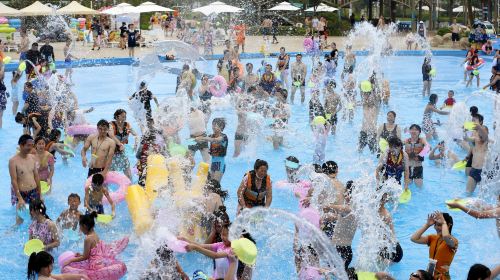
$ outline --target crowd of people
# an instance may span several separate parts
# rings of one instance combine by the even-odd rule
[[[404,192],[408,192],[413,184],[420,188],[424,183],[424,168],[422,163],[426,156],[440,166],[452,166],[464,160],[467,179],[464,189],[472,195],[483,178],[489,143],[494,140],[478,107],[470,107],[471,129],[464,128],[463,138],[454,140],[469,154],[462,160],[450,149],[451,144],[440,140],[432,113],[448,115],[456,102],[453,91],[449,91],[441,107],[438,95],[431,92],[432,70],[430,57],[426,57],[422,66],[423,84],[422,96],[430,101],[423,109],[422,122],[416,121],[407,128],[397,124],[397,111],[388,111],[386,123],[378,124],[377,119],[381,108],[389,102],[391,95],[389,82],[382,73],[375,71],[364,81],[356,82],[356,55],[348,45],[342,58],[334,43],[327,45],[326,20],[312,19],[311,36],[318,37],[322,45],[331,47],[331,51],[322,58],[316,55],[311,66],[303,62],[303,54],[290,55],[282,46],[273,66],[267,58],[259,65],[241,62],[240,53],[244,51],[245,24],[235,25],[237,44],[225,40],[226,49],[217,64],[217,76],[212,79],[186,64],[177,80],[177,95],[190,101],[186,121],[191,141],[184,153],[171,148],[181,144],[178,133],[183,126],[169,123],[167,128],[154,116],[152,102],[159,108],[160,103],[144,81],[128,99],[140,105],[137,132],[133,129],[123,108],[117,108],[113,115],[105,116],[94,125],[87,122],[85,114],[92,113],[94,108],[80,108],[67,73],[66,77],[49,66],[56,59],[48,41],[39,52],[36,42],[19,57],[25,67],[12,72],[11,89],[15,121],[20,124],[17,153],[9,160],[12,205],[16,207],[16,225],[31,219],[29,239],[41,239],[45,250],[29,257],[28,278],[34,279],[99,279],[95,268],[111,267],[122,276],[126,270],[125,264],[114,257],[127,246],[128,237],[109,245],[103,242],[94,229],[96,216],[105,214],[104,200],[111,205],[111,216],[116,216],[115,203],[104,180],[114,172],[145,187],[148,155],[179,156],[188,163],[182,170],[184,176],[189,178],[195,165],[195,152],[200,151],[202,160],[210,164],[208,177],[203,196],[203,229],[205,240],[181,239],[188,243],[186,250],[198,252],[215,260],[213,278],[218,279],[252,279],[252,267],[238,261],[231,249],[228,233],[231,222],[224,203],[229,194],[237,197],[237,215],[256,207],[272,208],[274,187],[267,160],[256,159],[252,169],[245,173],[235,194],[222,190],[221,182],[228,165],[225,160],[230,142],[234,144],[234,158],[239,157],[264,119],[273,135],[268,139],[276,150],[284,146],[289,121],[292,116],[291,105],[296,104],[295,93],[300,91],[300,107],[306,102],[306,91],[312,93],[307,105],[309,117],[301,122],[308,123],[314,137],[313,159],[301,161],[292,155],[285,159],[286,181],[298,198],[301,209],[317,212],[320,218],[316,225],[332,243],[344,262],[344,268],[350,279],[357,279],[355,269],[350,266],[354,255],[352,243],[362,217],[357,215],[352,195],[360,183],[354,178],[344,184],[338,177],[341,167],[326,154],[326,146],[329,139],[342,132],[336,128],[340,120],[353,123],[356,107],[362,107],[362,122],[357,148],[361,154],[366,147],[379,158],[374,177],[379,194],[378,215],[386,232],[383,238],[392,245],[380,249],[378,262],[388,265],[402,261],[403,249],[397,240],[393,219],[386,205],[389,201],[386,185],[396,185]],[[411,273],[410,279],[450,279],[453,257],[459,249],[459,240],[452,235],[453,217],[448,213],[432,211],[423,225],[411,235],[411,242],[429,246],[429,267]],[[88,186],[83,195],[84,214],[79,209],[81,199],[79,194],[71,193],[67,196],[68,207],[54,222],[47,214],[41,184],[51,185],[57,173],[55,160],[71,161],[79,148],[82,166],[87,169]],[[321,267],[317,249],[300,239],[309,232],[297,225],[294,242],[295,267],[300,279],[316,268],[317,280],[331,271]],[[78,229],[85,235],[83,253],[70,257],[62,266],[62,275],[52,275],[54,259],[51,254],[60,244],[62,231]],[[146,269],[143,279],[189,279],[170,248],[161,245],[156,252],[157,258],[151,263],[152,267],[171,266],[176,270]],[[237,124],[234,139],[225,134],[227,120],[214,115],[215,99],[228,95],[236,112]],[[500,206],[473,209],[455,200],[447,204],[477,218],[500,219]],[[492,279],[500,273],[500,267],[490,269],[480,264],[471,264],[468,279]],[[328,185],[326,189],[300,178],[299,169],[311,162],[313,176],[323,176]],[[477,52],[472,48],[467,54],[466,76],[476,77],[479,84]],[[121,35],[127,43],[130,55],[134,56],[133,47],[138,35],[133,25],[124,26]],[[160,25],[168,32],[176,29],[178,17],[152,17],[151,23]],[[500,54],[498,50],[493,68],[494,75],[489,85],[498,91]],[[267,28],[273,28],[273,22],[266,18],[262,24],[263,36],[269,36]],[[6,91],[4,67],[0,66],[0,91]],[[395,279],[385,272],[377,272],[376,279]],[[70,63],[73,57],[68,43],[64,59]],[[98,43],[99,29],[97,20],[92,28]],[[203,279],[204,272],[197,271],[192,279]],[[241,235],[253,240],[250,229]],[[436,234],[423,235],[432,226]],[[344,61],[343,68],[336,71],[340,60]],[[23,75],[27,78],[24,84],[19,81]],[[134,168],[130,161],[131,157],[136,159]],[[488,181],[498,174],[488,174]],[[72,133],[75,127],[86,128]],[[210,134],[207,126],[212,118]],[[131,169],[137,169],[137,179]],[[126,152],[131,145],[133,154]],[[22,102],[17,95],[22,92]]]

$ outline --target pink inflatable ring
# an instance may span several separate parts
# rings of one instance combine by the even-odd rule
[[[76,125],[72,126],[69,126],[66,131],[67,134],[71,136],[80,135],[89,135],[97,133],[97,127],[94,125]]]
[[[125,195],[128,187],[132,182],[123,174],[115,171],[109,171],[106,176],[104,183],[108,185],[111,184],[115,184],[119,186],[118,191],[110,192],[110,196],[114,203],[116,204],[123,201],[125,199]],[[91,185],[92,176],[85,181],[85,190],[87,190]],[[109,204],[108,200],[104,196],[102,202],[104,204]]]
[[[209,90],[213,96],[220,97],[224,96],[226,93],[228,85],[224,77],[219,75],[216,75],[212,80],[212,84],[209,89]]]

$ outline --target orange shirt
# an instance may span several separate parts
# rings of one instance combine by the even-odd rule
[[[437,262],[434,274],[434,279],[441,280],[450,279],[449,272],[449,267],[453,260],[455,254],[458,248],[458,240],[452,236],[451,237],[454,242],[455,246],[454,248],[450,248],[446,243],[442,236],[433,234],[428,236],[429,258],[437,260]]]

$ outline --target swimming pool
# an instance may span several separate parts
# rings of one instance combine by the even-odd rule
[[[399,206],[393,217],[398,238],[404,250],[404,257],[401,263],[392,265],[389,270],[398,279],[407,278],[410,273],[418,269],[425,269],[428,262],[428,247],[411,243],[410,235],[424,224],[428,213],[435,210],[446,211],[445,199],[465,196],[465,176],[461,173],[437,167],[426,159],[424,163],[424,185],[421,190],[412,184],[413,197],[409,204]],[[293,105],[290,124],[295,136],[286,139],[286,147],[274,152],[272,144],[263,139],[255,152],[255,157],[231,158],[236,121],[233,109],[214,110],[212,117],[226,117],[228,124],[225,131],[230,140],[226,162],[228,166],[221,185],[230,192],[226,203],[229,215],[234,218],[236,211],[236,190],[244,173],[252,167],[255,158],[267,159],[270,166],[269,172],[275,182],[285,178],[283,160],[289,155],[294,155],[305,163],[311,162],[313,150],[312,134],[307,124],[308,113],[304,106]],[[133,66],[107,66],[75,69],[74,78],[76,84],[74,88],[82,108],[95,107],[95,111],[86,116],[92,124],[103,118],[111,119],[116,108],[123,108],[129,111],[127,99],[139,82]],[[4,195],[0,197],[0,212],[3,218],[0,222],[1,241],[0,268],[1,279],[21,279],[26,275],[27,257],[22,254],[22,246],[28,238],[26,221],[20,228],[12,229],[14,222],[14,211],[10,203],[9,176],[6,162],[15,152],[17,140],[22,128],[15,124],[8,108],[4,114],[4,127],[0,132],[0,154],[4,159],[4,164],[0,171]],[[397,122],[402,128],[414,123],[421,123],[423,110],[427,100],[421,97],[421,65],[423,57],[410,56],[406,57],[398,56],[386,60],[383,67],[386,76],[391,82],[391,99],[389,105],[381,110],[378,122],[385,121],[385,112],[392,110],[397,112]],[[451,212],[454,219],[453,235],[460,241],[459,248],[451,268],[451,277],[457,279],[464,278],[470,266],[479,262],[489,266],[496,265],[500,259],[500,242],[497,236],[494,220],[476,220],[460,212]],[[467,101],[468,106],[476,105],[484,115],[486,125],[492,127],[492,103],[488,93],[474,93],[475,88],[466,89],[463,82],[462,58],[441,56],[433,58],[433,66],[439,71],[432,85],[432,93],[438,94],[441,104],[449,89],[455,89],[457,101]],[[326,160],[336,160],[340,169],[339,177],[343,182],[358,178],[363,170],[370,175],[373,171],[358,163],[366,159],[375,162],[376,158],[368,153],[358,154],[356,146],[361,122],[361,110],[357,109],[353,124],[339,123],[337,136],[328,139]],[[57,160],[52,193],[46,197],[49,217],[55,219],[66,206],[67,195],[71,192],[77,192],[83,199],[83,185],[87,170],[82,167],[78,156],[64,165],[61,160]],[[261,246],[254,279],[291,279],[295,277],[291,239],[288,254],[274,255]],[[122,203],[117,206],[117,217],[109,227],[97,226],[97,230],[102,240],[111,241],[131,233],[131,223],[126,205]],[[175,75],[162,72],[148,79],[149,89],[160,99],[175,95]],[[189,275],[198,268],[211,272],[211,262],[198,254],[190,253],[180,257],[181,264]],[[272,207],[294,212],[298,210],[291,193],[275,189]],[[138,239],[132,239],[128,247],[119,257],[128,265],[138,245]],[[63,243],[52,255],[57,256],[67,250],[82,251],[83,242]],[[197,67],[202,72],[214,74],[217,61],[197,62]],[[480,69],[483,81],[489,78],[489,66]],[[262,59],[249,59],[242,61],[259,65]],[[353,245],[355,267],[358,236]],[[188,133],[185,127],[180,138],[188,138]],[[169,67],[180,67],[181,63],[172,63]],[[274,65],[276,59],[271,57],[270,62]],[[446,122],[447,117],[436,117]],[[129,120],[136,126],[129,113]],[[198,153],[196,161],[202,160]],[[257,238],[258,245],[264,244]],[[444,126],[438,132],[443,133]],[[434,233],[433,228],[427,233]]]

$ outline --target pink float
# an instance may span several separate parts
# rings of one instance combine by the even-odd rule
[[[97,133],[97,127],[94,125],[76,125],[72,126],[69,126],[66,131],[67,134],[71,136],[80,135],[89,135]]]
[[[59,267],[61,267],[62,268],[67,261],[75,257],[76,254],[74,252],[70,251],[65,251],[58,257],[58,261]]]
[[[224,77],[223,76],[217,75],[212,80],[211,85],[209,88],[209,90],[213,96],[220,97],[224,96],[226,93],[228,85]]]
[[[428,145],[426,145],[418,155],[422,157],[425,157],[430,151],[430,146]]]
[[[304,49],[308,52],[312,50],[314,46],[314,43],[312,39],[310,38],[305,38],[303,43]]]
[[[113,171],[109,171],[106,176],[104,183],[107,184],[116,184],[119,186],[118,190],[114,192],[110,192],[110,196],[115,204],[121,202],[125,199],[125,195],[128,187],[131,183],[128,177],[121,173]],[[89,177],[85,183],[85,190],[89,188],[91,184],[92,177]],[[109,204],[108,200],[104,196],[102,202],[104,204]]]
[[[186,253],[187,251],[186,246],[189,244],[185,241],[176,239],[174,239],[167,242],[167,245],[172,251],[180,253]]]
[[[306,220],[318,228],[320,227],[320,216],[319,212],[315,209],[310,207],[306,208],[300,209],[299,216],[300,217]]]

